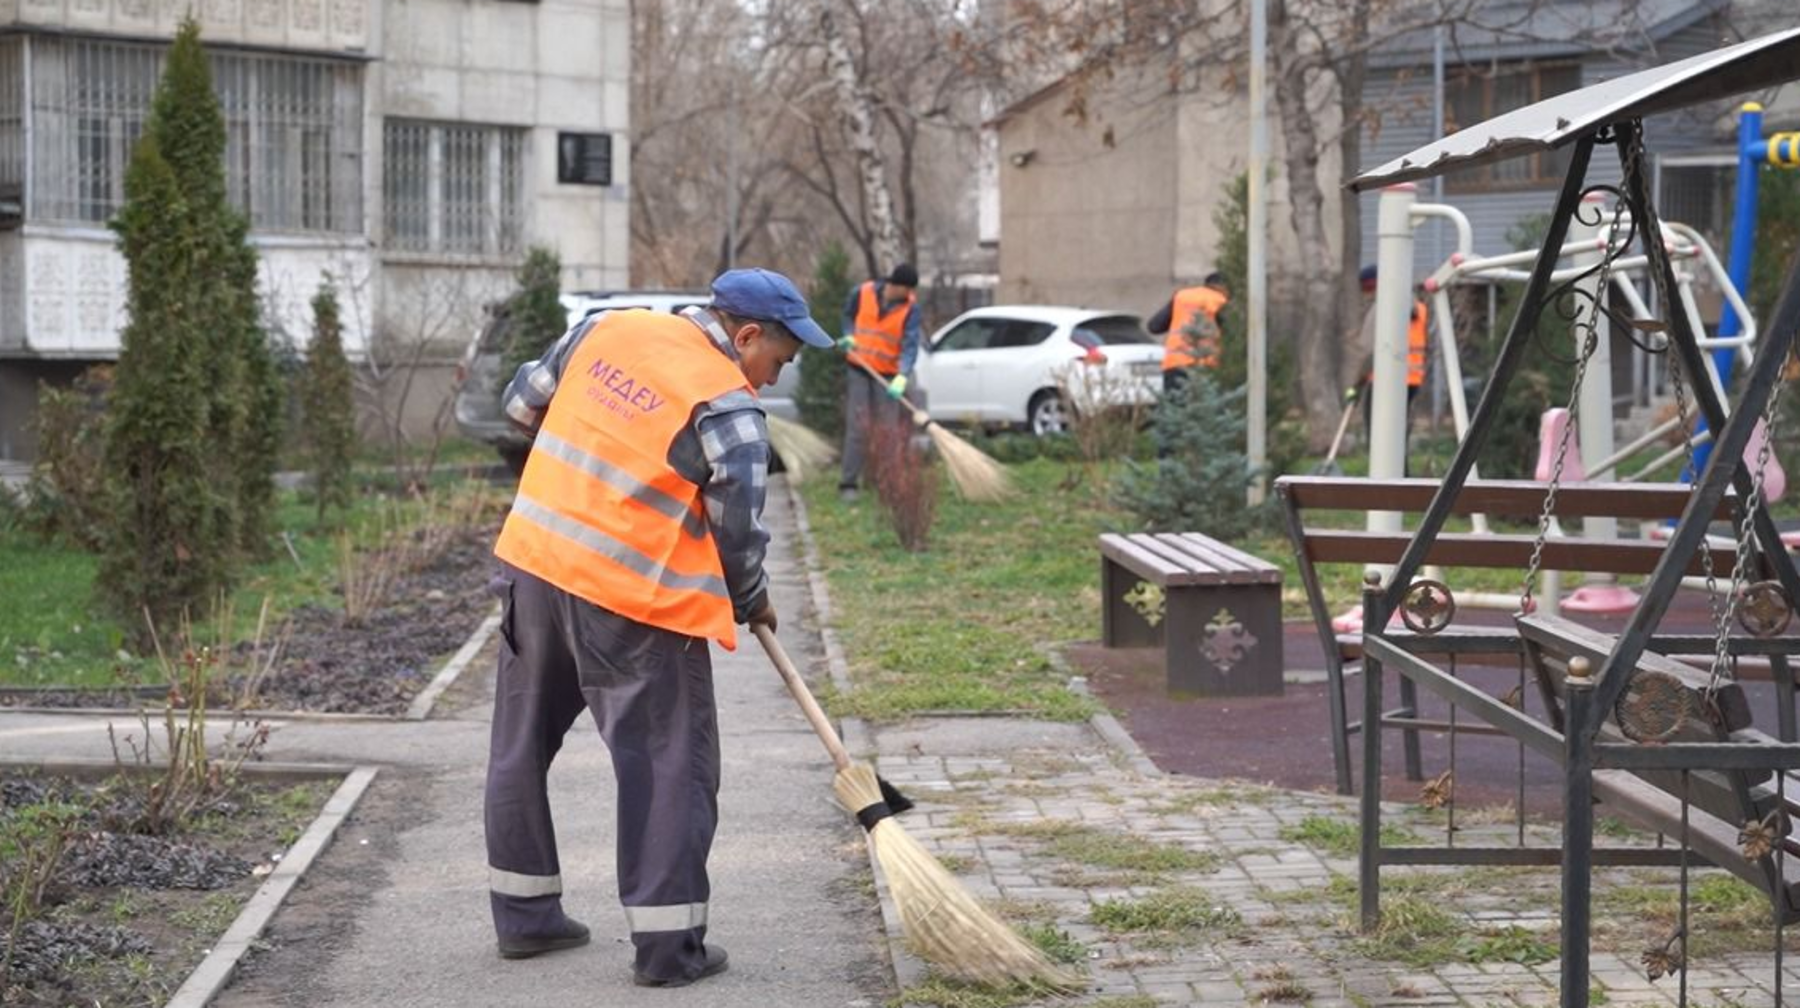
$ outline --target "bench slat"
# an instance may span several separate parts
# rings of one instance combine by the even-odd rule
[[[1666,549],[1663,543],[1635,540],[1597,540],[1554,536],[1545,541],[1540,569],[1625,574],[1647,574],[1653,571]],[[1534,536],[1466,533],[1442,533],[1433,541],[1424,561],[1447,566],[1526,569],[1535,540]],[[1412,539],[1411,534],[1308,529],[1305,540],[1308,556],[1315,562],[1397,563]],[[1715,570],[1730,571],[1734,561],[1734,550],[1724,547],[1710,547]],[[1701,555],[1697,550],[1687,573],[1703,574]]]
[[[1613,636],[1557,616],[1534,614],[1515,618],[1521,636],[1563,658],[1579,655],[1588,658],[1596,675],[1617,642]],[[1723,722],[1722,731],[1731,732],[1752,727],[1753,719],[1748,699],[1741,685],[1730,680],[1718,683],[1713,698]],[[1638,660],[1637,669],[1671,675],[1694,693],[1702,693],[1708,686],[1710,676],[1687,665],[1651,651],[1644,651]],[[1561,695],[1561,680],[1556,680],[1557,696]]]
[[[1215,576],[1219,583],[1225,583],[1237,569],[1236,565],[1208,555],[1204,551],[1186,548],[1174,534],[1141,534],[1132,541],[1144,548],[1161,556],[1191,572],[1208,576],[1209,583]]]
[[[1219,555],[1238,564],[1241,568],[1253,576],[1251,580],[1260,583],[1280,582],[1280,570],[1278,566],[1228,544],[1197,533],[1183,533],[1176,537],[1191,548],[1205,550]]]
[[[1220,549],[1224,545],[1197,533],[1130,534],[1106,533],[1100,537],[1101,554],[1141,577],[1167,587],[1280,583],[1280,569],[1233,550],[1235,556]],[[1257,566],[1253,567],[1240,558],[1247,558]]]
[[[1276,481],[1276,488],[1299,509],[1362,510],[1424,512],[1442,483],[1434,479],[1400,479],[1378,480],[1337,477],[1283,476]],[[1691,487],[1686,484],[1592,483],[1565,483],[1560,486],[1554,512],[1562,517],[1599,516],[1649,520],[1681,517],[1691,496]],[[1467,482],[1452,505],[1451,513],[1533,518],[1540,515],[1548,484],[1518,480],[1480,480]],[[1714,518],[1727,521],[1733,515],[1735,496],[1727,493]]]
[[[1110,533],[1100,535],[1101,555],[1140,576],[1164,584],[1180,584],[1185,574],[1183,568],[1161,556],[1144,549],[1123,535]]]
[[[1224,576],[1248,573],[1249,569],[1244,564],[1207,547],[1212,541],[1201,536],[1192,541],[1178,534],[1163,533],[1151,537],[1152,546],[1171,558],[1195,568],[1212,570]]]
[[[1216,571],[1215,579],[1206,583],[1229,584],[1249,584],[1280,583],[1280,573],[1278,568],[1232,549],[1224,544],[1198,533],[1160,534],[1156,538],[1159,545],[1166,548],[1172,555],[1182,557],[1199,566]]]

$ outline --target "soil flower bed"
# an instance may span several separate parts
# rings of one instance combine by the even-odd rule
[[[144,830],[157,826],[149,776],[124,774],[105,780],[78,779],[12,768],[0,769],[0,897],[0,1005],[148,1005],[164,1003],[207,952],[329,796],[336,782],[238,778],[219,786],[181,822],[157,834]]]
[[[405,712],[414,696],[428,684],[442,661],[459,648],[495,604],[486,584],[493,571],[492,545],[498,530],[497,520],[451,529],[418,564],[395,572],[382,605],[355,622],[346,620],[344,610],[310,603],[290,611],[274,635],[280,640],[274,663],[250,689],[242,682],[219,684],[211,704],[261,709],[393,715]],[[161,702],[167,686],[122,686],[106,689],[0,687],[0,706],[127,708]]]

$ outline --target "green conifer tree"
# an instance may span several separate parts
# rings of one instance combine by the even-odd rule
[[[209,402],[210,473],[232,502],[228,540],[249,556],[265,552],[273,506],[274,474],[281,444],[285,394],[261,316],[256,286],[257,256],[248,243],[248,221],[228,203],[224,171],[226,124],[212,82],[197,23],[189,16],[177,32],[146,123],[145,135],[155,137],[191,216],[201,262],[196,276],[205,279],[189,294],[199,313],[214,372],[203,393]]]
[[[1264,512],[1246,506],[1247,487],[1253,472],[1243,448],[1246,390],[1242,387],[1225,391],[1206,369],[1197,369],[1183,388],[1162,398],[1154,413],[1152,431],[1159,455],[1153,462],[1130,461],[1114,483],[1115,501],[1135,515],[1144,531],[1199,532],[1224,540],[1241,536],[1261,522]]]
[[[497,379],[501,390],[511,380],[520,365],[539,358],[568,328],[568,314],[560,300],[560,259],[556,252],[542,247],[531,247],[516,275],[517,286],[507,305],[507,344]]]
[[[154,135],[146,134],[136,145],[125,180],[126,202],[113,224],[128,265],[128,319],[109,407],[105,447],[108,507],[98,587],[106,603],[142,645],[148,637],[145,615],[159,628],[172,629],[185,611],[202,612],[230,581],[233,544],[228,540],[230,504],[212,478],[211,405],[203,394],[211,367],[202,309],[192,295],[212,279],[204,271],[203,240],[195,228],[179,184]]]
[[[803,422],[814,429],[833,438],[841,437],[843,428],[845,366],[844,355],[836,350],[808,349],[802,351],[799,359],[800,377],[795,404]],[[842,325],[842,310],[853,284],[850,274],[850,258],[840,244],[832,242],[822,250],[817,260],[809,294],[809,302],[813,319],[829,333],[836,333]]]
[[[324,521],[328,507],[348,508],[351,496],[351,472],[356,440],[352,373],[343,348],[339,302],[334,283],[327,276],[311,303],[314,317],[314,333],[306,354],[300,394],[306,452],[314,480],[319,520]]]

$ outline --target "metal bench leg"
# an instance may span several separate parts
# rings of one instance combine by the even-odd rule
[[[1361,925],[1364,933],[1373,932],[1380,924],[1380,811],[1382,766],[1380,718],[1382,712],[1383,670],[1379,662],[1371,658],[1365,650],[1363,674],[1363,785],[1360,808],[1359,892]],[[1368,590],[1364,595],[1365,613],[1379,610],[1381,597],[1378,590]]]
[[[1407,727],[1402,730],[1405,775],[1409,781],[1423,781],[1419,729]],[[1402,675],[1399,681],[1400,710],[1405,716],[1416,719],[1420,716],[1416,684]],[[1370,724],[1380,725],[1378,720],[1374,722],[1365,721],[1365,727]],[[1367,674],[1367,663],[1365,657],[1365,674]]]
[[[1335,645],[1326,652],[1328,713],[1331,729],[1331,742],[1338,794],[1348,795],[1353,793],[1353,777],[1350,760],[1349,735],[1347,724],[1347,703],[1342,659],[1336,652]]]
[[[1589,948],[1593,821],[1593,752],[1587,731],[1594,681],[1587,677],[1565,680],[1565,774],[1562,858],[1561,1008],[1589,1008]]]
[[[1771,674],[1778,696],[1778,731],[1781,742],[1796,742],[1795,686],[1793,672],[1785,654],[1771,654],[1770,658]]]

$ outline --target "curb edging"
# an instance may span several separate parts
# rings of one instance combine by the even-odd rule
[[[374,766],[353,767],[300,839],[291,846],[262,885],[245,904],[238,916],[168,1001],[164,1008],[203,1008],[227,985],[241,962],[300,879],[333,838],[340,825],[354,809],[379,771]]]
[[[801,561],[806,570],[816,623],[831,681],[840,692],[847,692],[852,688],[846,658],[835,633],[828,624],[831,611],[830,597],[809,523],[805,504],[796,485],[784,479],[801,546]],[[898,993],[924,982],[926,965],[907,950],[904,944],[902,924],[885,876],[880,870],[873,846],[865,843],[865,849],[877,894],[890,961]],[[859,717],[848,716],[839,719],[842,739],[850,753],[872,758],[875,754],[874,739],[865,721]]]

